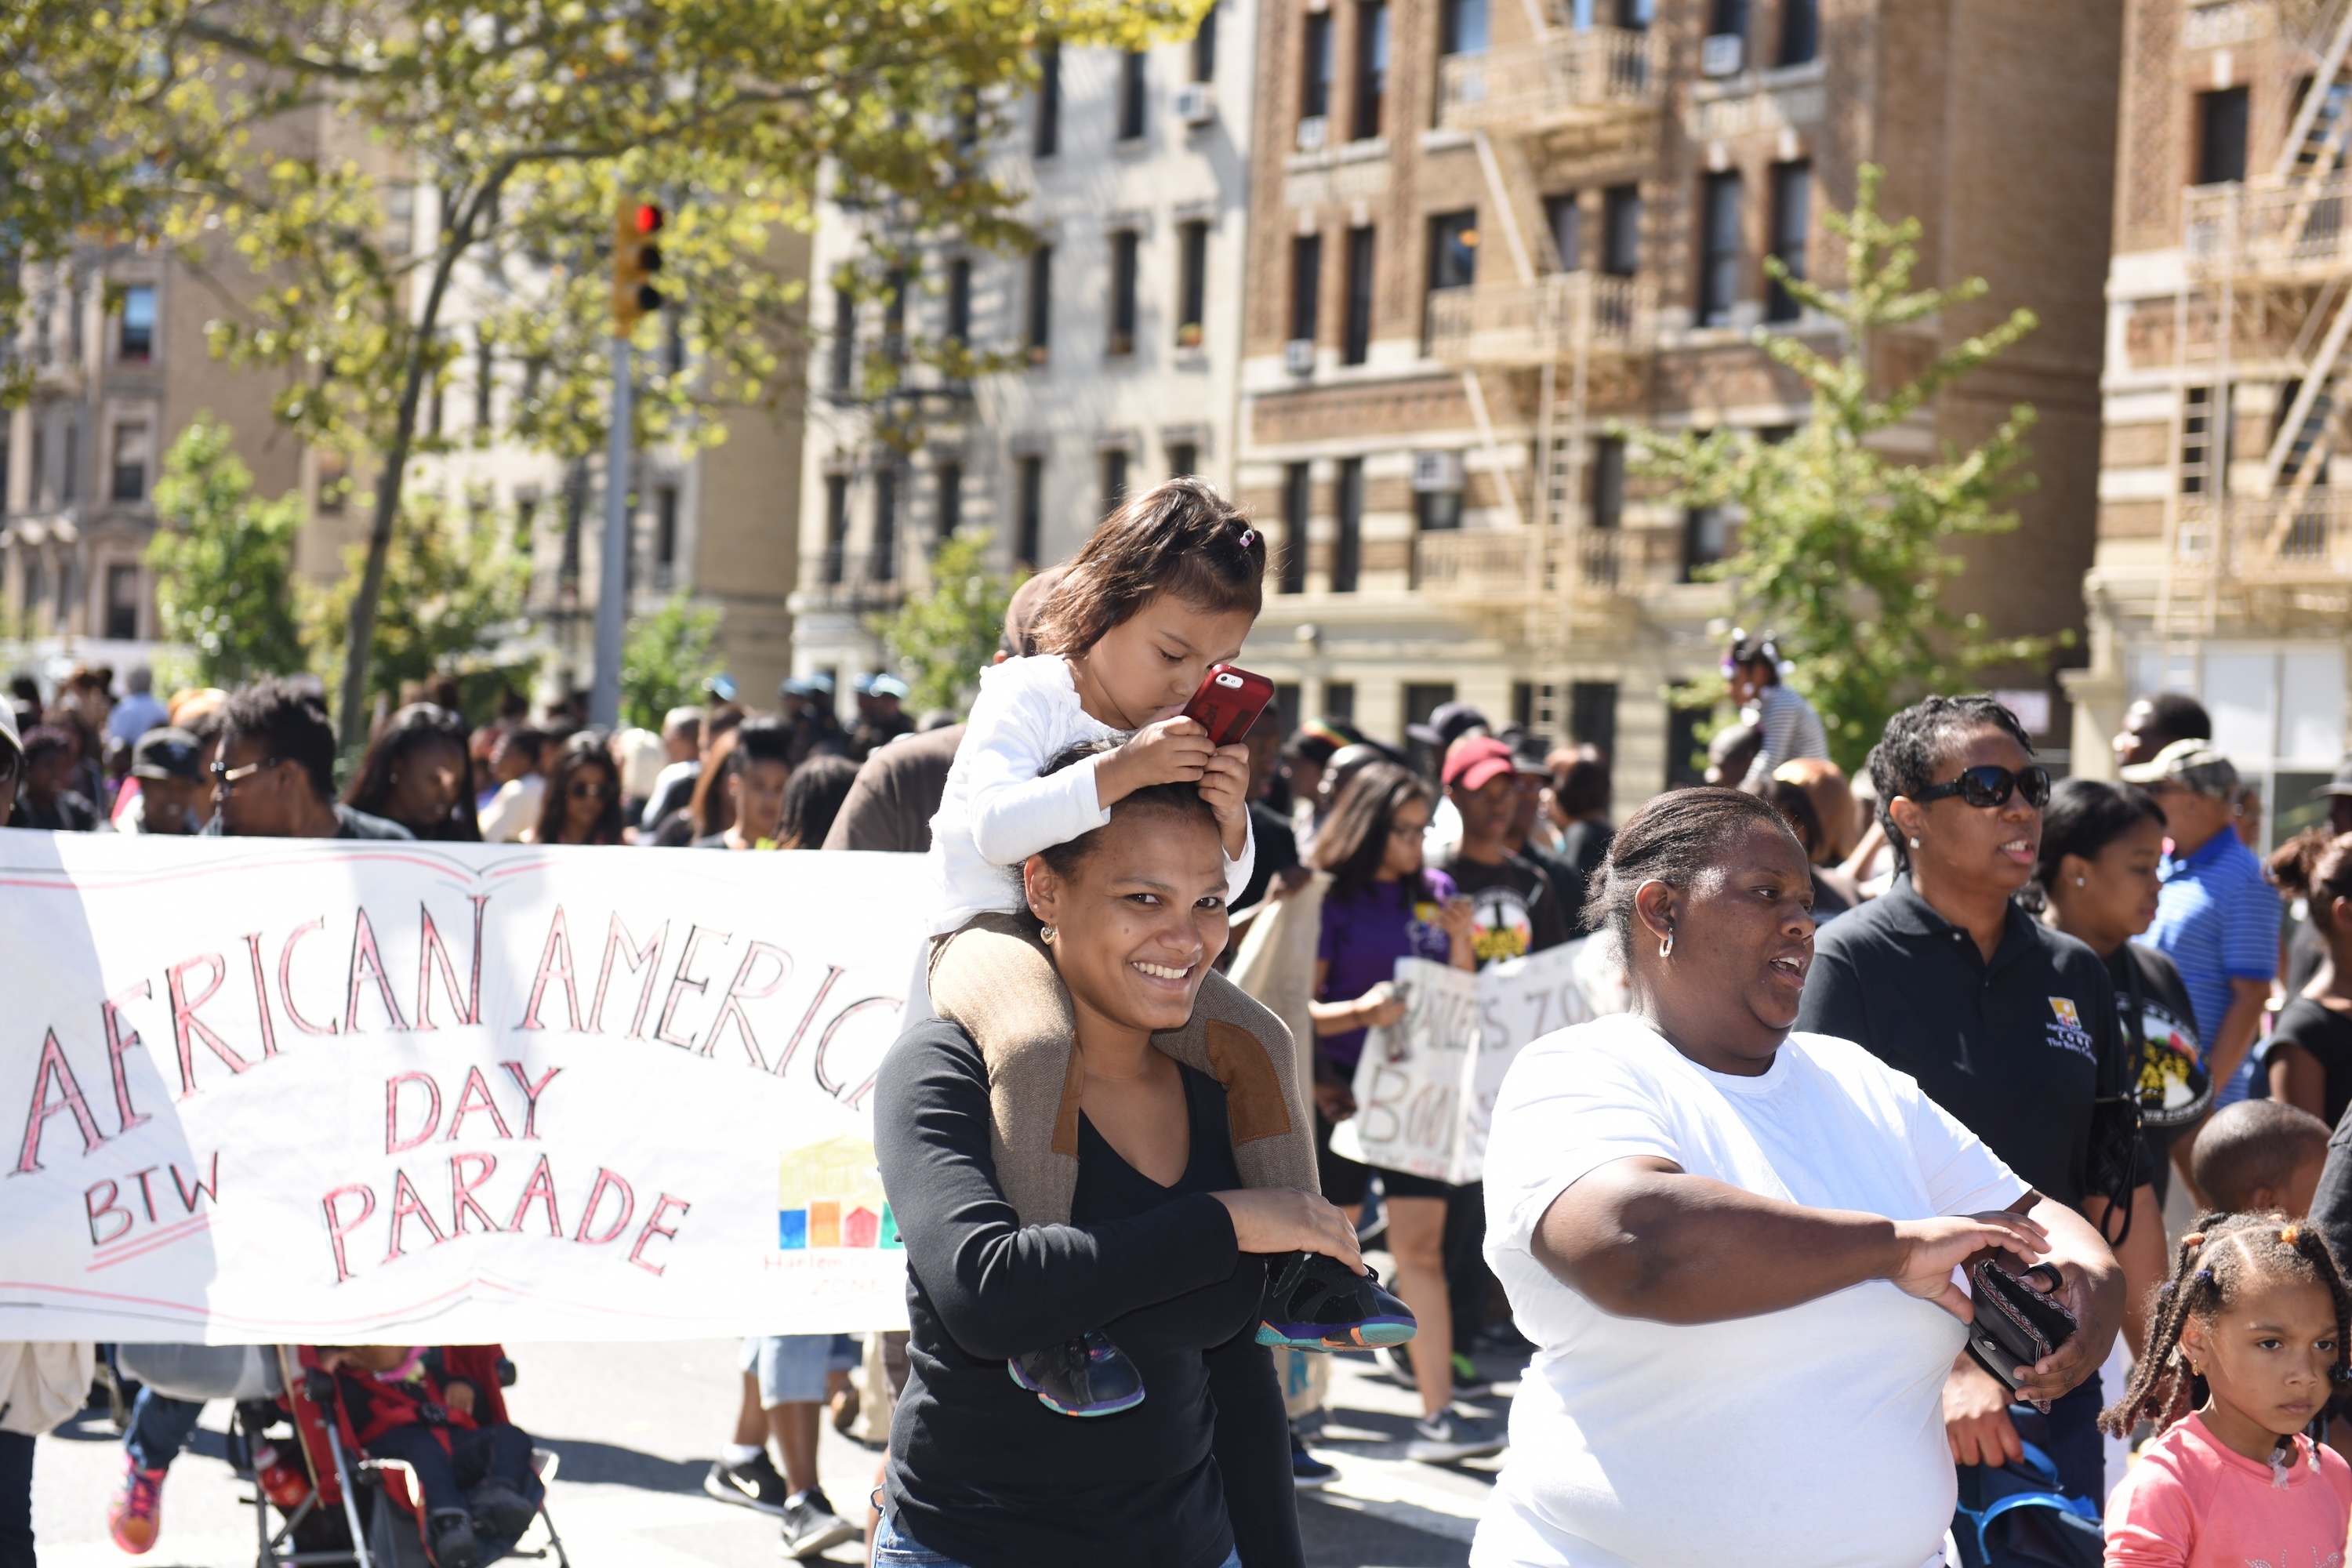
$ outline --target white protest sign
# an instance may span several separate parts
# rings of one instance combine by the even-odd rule
[[[8,974],[0,1039],[0,1339],[391,1342],[811,1332],[903,1326],[904,1254],[873,1163],[873,1075],[898,1031],[929,887],[919,857],[53,835],[0,830],[0,944]]]
[[[1575,975],[1582,941],[1468,973],[1417,957],[1398,960],[1394,980],[1407,1001],[1407,1013],[1397,1024],[1369,1031],[1353,1084],[1358,1113],[1334,1135],[1334,1151],[1373,1165],[1456,1184],[1479,1181],[1492,1110],[1505,1075],[1520,1048],[1538,1037],[1592,1016]]]

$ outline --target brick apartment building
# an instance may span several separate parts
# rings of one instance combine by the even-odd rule
[[[1384,739],[1449,698],[1612,750],[1622,806],[1685,776],[1695,715],[1670,710],[1664,689],[1713,668],[1730,600],[1726,585],[1691,581],[1694,570],[1736,548],[1737,518],[1675,509],[1628,475],[1612,426],[1774,430],[1804,417],[1803,393],[1752,343],[1757,326],[1835,336],[1767,287],[1764,255],[1831,283],[1843,258],[1818,223],[1822,209],[1851,205],[1861,162],[1885,166],[1885,210],[1922,219],[1920,283],[1988,278],[1986,299],[1882,350],[1904,365],[2027,304],[2042,330],[1937,402],[1889,445],[1922,455],[1979,439],[2020,399],[2041,411],[2019,531],[1979,544],[1950,599],[2008,632],[2079,627],[2095,510],[2101,286],[2105,277],[2122,0],[2054,6],[2012,0],[1274,0],[1261,13],[1243,373],[1241,496],[1289,548],[1247,654],[1297,713],[1345,715]],[[2065,746],[2064,702],[2053,683],[2049,742]]]
[[[2344,221],[2352,8],[2342,0],[2132,0],[2126,25],[2109,279],[2096,563],[2085,581],[2092,661],[2070,678],[2078,761],[2109,766],[2105,742],[2133,697],[2167,688],[2197,693],[2216,719],[2215,741],[2266,788],[2272,833],[2280,837],[2316,819],[2307,791],[2333,767],[2346,740],[2346,632],[2352,624],[2352,512],[2333,465],[2347,454],[2346,347],[2352,327],[2352,231]]]

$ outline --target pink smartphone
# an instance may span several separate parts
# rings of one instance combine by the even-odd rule
[[[1183,715],[1202,724],[1213,744],[1220,747],[1238,743],[1249,731],[1274,696],[1273,683],[1265,678],[1223,663],[1211,667],[1183,710]]]

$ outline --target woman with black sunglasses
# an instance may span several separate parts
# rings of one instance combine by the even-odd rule
[[[604,748],[602,732],[590,731],[572,738],[549,779],[538,824],[529,839],[537,844],[618,845],[624,842],[620,781],[617,767]]]
[[[2131,1210],[2154,1202],[2149,1162],[2125,1093],[2132,1070],[2105,963],[2085,944],[2033,919],[2013,898],[2034,876],[2051,783],[2016,718],[1990,697],[1932,698],[1894,716],[1869,760],[1882,826],[1897,858],[1898,875],[1886,895],[1821,928],[1797,1027],[1854,1040],[1917,1083],[2039,1192],[2077,1208],[2115,1245],[2126,1240]],[[2042,1412],[2011,1402],[2009,1390],[1962,1355],[1947,1379],[1943,1413],[1966,1511],[1990,1501],[1976,1467],[2019,1462],[2029,1441],[2053,1459],[2063,1491],[2104,1502],[2103,1454],[2095,1420],[2103,1396],[2095,1375]],[[2060,1297],[2080,1318],[2091,1309],[2072,1279]],[[1975,1527],[1955,1531],[1969,1550]]]

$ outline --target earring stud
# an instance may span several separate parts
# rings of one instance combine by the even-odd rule
[[[2074,879],[2074,883],[2078,888],[2085,886],[2086,882],[2084,878],[2078,875]]]
[[[1915,849],[1920,847],[1921,841],[1917,837],[1914,836],[1908,838],[1908,847]]]

